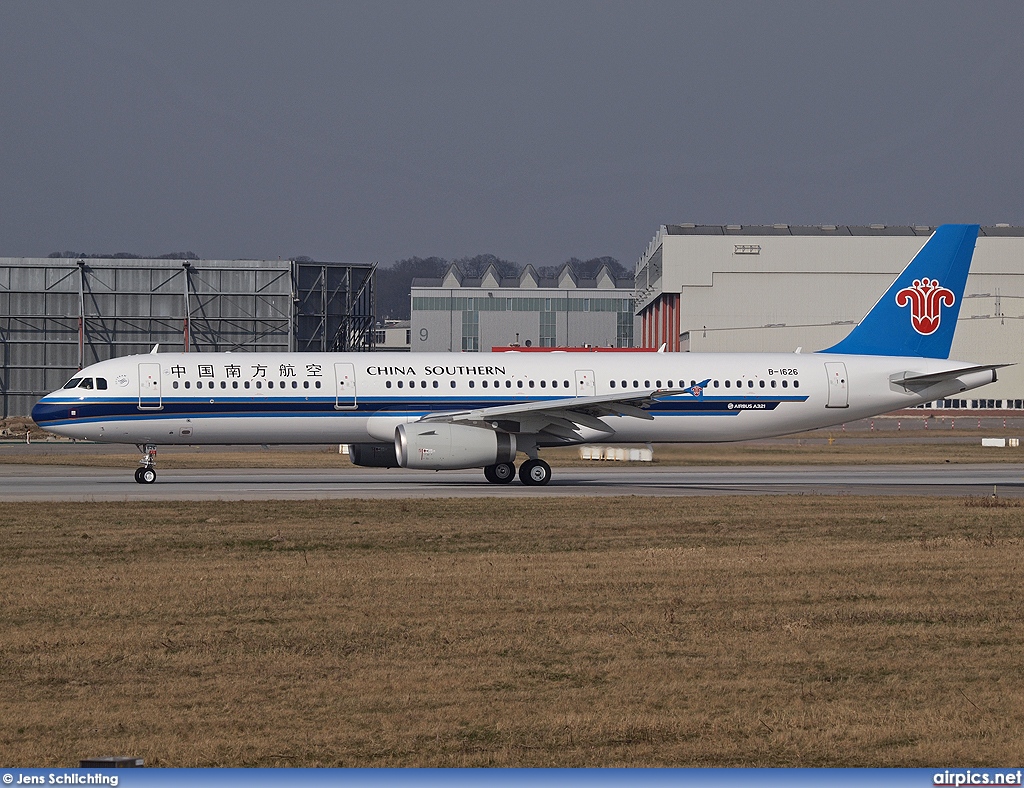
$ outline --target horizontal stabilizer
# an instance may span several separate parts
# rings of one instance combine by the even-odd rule
[[[991,372],[991,382],[997,382],[996,370],[1004,367],[1011,366],[1011,364],[996,364],[992,365],[979,365],[926,374],[915,374],[906,372],[890,377],[891,382],[910,388],[920,388],[953,380],[968,375],[974,375],[978,373]]]

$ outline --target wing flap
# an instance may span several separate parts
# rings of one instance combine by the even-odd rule
[[[654,417],[646,409],[654,402],[662,398],[688,393],[683,389],[662,389],[640,391],[623,394],[565,398],[550,400],[526,402],[478,409],[431,414],[419,420],[424,422],[437,421],[467,423],[481,423],[543,418],[560,432],[564,430],[570,433],[583,427],[610,434],[615,433],[613,429],[599,419],[600,416],[612,415],[650,420]]]

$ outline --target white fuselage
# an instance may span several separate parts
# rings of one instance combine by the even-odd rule
[[[457,354],[359,353],[207,353],[138,355],[101,362],[79,372],[75,379],[92,379],[92,388],[65,388],[44,396],[32,414],[45,429],[69,437],[105,442],[143,444],[307,444],[393,442],[396,426],[428,415],[498,406],[659,389],[680,390],[709,379],[701,393],[678,393],[653,403],[650,420],[622,415],[601,417],[612,433],[582,428],[580,439],[607,442],[716,442],[768,437],[847,422],[949,396],[992,381],[991,372],[975,373],[912,391],[893,381],[897,376],[930,374],[964,367],[957,361],[917,358],[801,353],[691,353],[512,352]]]

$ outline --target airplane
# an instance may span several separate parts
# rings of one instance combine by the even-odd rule
[[[156,353],[115,358],[81,369],[64,387],[41,398],[31,415],[44,430],[75,439],[137,445],[142,454],[135,478],[141,485],[156,482],[156,446],[183,444],[350,444],[350,460],[358,466],[434,470],[482,468],[487,482],[505,484],[515,479],[517,455],[526,455],[517,473],[524,485],[547,485],[553,472],[539,454],[541,448],[589,443],[727,442],[784,435],[865,418],[951,396],[994,382],[1001,364],[974,364],[947,360],[979,228],[976,224],[940,226],[854,330],[835,346],[813,353],[596,353],[592,352],[408,353]]]

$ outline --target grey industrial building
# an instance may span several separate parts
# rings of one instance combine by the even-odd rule
[[[0,394],[3,417],[27,415],[40,396],[61,386],[81,367],[116,356],[150,352],[157,343],[165,351],[308,351],[373,349],[373,265],[281,260],[234,261],[146,259],[0,258]]]
[[[934,226],[792,226],[784,224],[761,226],[677,224],[661,226],[636,265],[636,307],[641,326],[638,344],[651,348],[666,344],[669,350],[700,352],[811,351],[829,347],[842,339],[867,312],[934,231]],[[1020,409],[1024,401],[1024,228],[997,225],[981,227],[951,352],[952,358],[979,363],[1011,363],[1017,365],[999,371],[1000,381],[967,394],[968,398],[935,403],[935,407]]]
[[[633,279],[616,279],[604,265],[593,279],[582,279],[567,263],[554,278],[541,278],[532,265],[527,265],[518,277],[501,277],[497,269],[491,265],[480,278],[465,277],[454,263],[441,279],[415,279],[412,286],[411,347],[412,351],[484,351],[503,346],[566,347],[598,346],[623,348],[634,346],[634,322]]]

